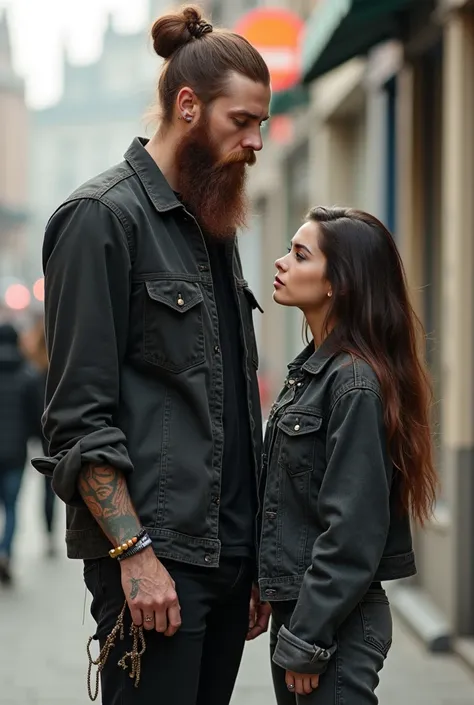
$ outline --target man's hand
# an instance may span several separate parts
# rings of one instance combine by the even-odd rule
[[[180,607],[177,594],[175,590],[175,583],[163,565],[156,557],[151,546],[135,555],[120,561],[122,585],[134,624],[138,626],[142,625],[147,630],[155,630],[162,633],[166,636],[173,636],[181,625]]]
[[[271,614],[271,607],[269,603],[260,601],[258,586],[254,585],[252,590],[249,613],[249,629],[246,639],[249,641],[254,639],[268,630],[269,621]]]
[[[174,582],[166,569],[156,557],[151,546],[120,562],[122,587],[131,613],[133,623],[137,626],[143,625],[145,629],[161,632],[168,636],[174,635],[181,625],[180,608]],[[78,480],[78,489],[87,507],[114,547],[118,546],[139,533],[141,525],[131,500],[125,478],[122,473],[109,466],[88,465],[83,468]]]
[[[300,674],[287,670],[285,675],[285,679],[288,690],[299,695],[308,695],[319,686],[319,675]]]

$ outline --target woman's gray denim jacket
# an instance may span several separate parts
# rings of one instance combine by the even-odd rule
[[[384,421],[384,406],[377,377],[368,364],[345,353],[335,351],[331,335],[315,353],[312,343],[289,366],[289,376],[269,415],[264,444],[261,489],[259,564],[259,584],[262,599],[271,602],[297,600],[288,630],[281,628],[274,656],[274,662],[286,669],[311,674],[322,673],[336,648],[338,628],[360,602],[372,583],[408,577],[416,573],[409,518],[401,508],[398,475],[390,459]]]

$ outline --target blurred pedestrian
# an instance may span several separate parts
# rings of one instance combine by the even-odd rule
[[[401,260],[392,236],[378,220],[367,213],[343,208],[314,208],[292,240],[289,253],[277,261],[274,300],[281,305],[301,308],[312,338],[305,350],[290,364],[286,383],[271,411],[266,430],[263,455],[260,566],[260,583],[263,595],[272,601],[273,613],[271,637],[272,669],[278,705],[376,705],[377,680],[393,638],[389,603],[381,582],[413,576],[416,572],[409,518],[422,522],[430,516],[437,486],[429,424],[430,384],[417,350],[416,317],[410,305]]]
[[[39,434],[39,422],[37,398],[37,378],[20,351],[18,333],[14,326],[4,322],[0,327],[0,505],[4,511],[4,521],[3,532],[0,538],[0,582],[9,585],[12,581],[12,561],[13,545],[16,529],[16,510],[27,454],[27,447],[29,439]]]
[[[270,73],[260,54],[242,37],[227,31],[215,31],[195,7],[159,18],[152,28],[154,49],[165,61],[159,81],[160,127],[150,141],[135,138],[122,163],[82,186],[54,213],[47,226],[43,251],[49,367],[46,396],[45,433],[49,442],[49,458],[35,460],[36,468],[53,475],[54,492],[67,504],[68,555],[85,560],[85,581],[93,596],[91,611],[96,620],[103,702],[109,705],[153,705],[158,699],[167,705],[226,705],[230,701],[246,638],[254,638],[268,627],[269,607],[260,604],[255,586],[257,484],[262,424],[257,377],[258,361],[252,315],[258,304],[244,279],[236,242],[236,231],[246,220],[245,174],[262,146],[261,128],[269,113]],[[107,657],[121,624],[125,623],[122,665],[132,664],[131,675],[119,668],[116,649]]]
[[[45,337],[44,326],[44,319],[42,315],[37,320],[29,334],[28,354],[31,362],[33,363],[38,371],[37,379],[38,385],[38,411],[42,417],[44,409],[44,404],[45,392],[48,369],[48,360]],[[42,509],[47,542],[46,549],[46,553],[48,557],[54,557],[56,554],[56,549],[54,531],[54,522],[55,494],[52,488],[52,479],[49,475],[44,475],[44,488]],[[48,456],[48,444],[42,432],[41,439],[43,453]],[[41,423],[41,417],[38,422]]]

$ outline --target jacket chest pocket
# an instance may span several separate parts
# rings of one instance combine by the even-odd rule
[[[322,418],[316,414],[298,410],[293,408],[288,410],[276,423],[280,431],[280,441],[278,463],[292,476],[296,476],[311,472],[314,468],[315,454],[322,424]]]
[[[174,373],[180,373],[205,361],[205,342],[203,320],[203,295],[198,283],[179,280],[146,281],[144,309],[144,334],[143,353],[145,361]]]

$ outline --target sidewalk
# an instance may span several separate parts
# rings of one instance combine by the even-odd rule
[[[85,592],[82,581],[80,563],[66,560],[63,556],[55,560],[44,559],[40,507],[41,478],[31,470],[27,475],[23,489],[20,515],[21,531],[18,540],[17,590],[9,592],[0,589],[0,705],[88,705],[86,682],[87,660],[85,645],[94,628],[89,614],[90,600],[87,595],[84,626],[83,617]],[[381,705],[474,705],[474,677],[453,657],[428,655],[397,621],[393,646],[388,663],[382,674],[379,695]],[[262,637],[247,648],[232,705],[274,705],[269,669],[267,638]],[[62,520],[58,530],[58,545],[63,553]]]

